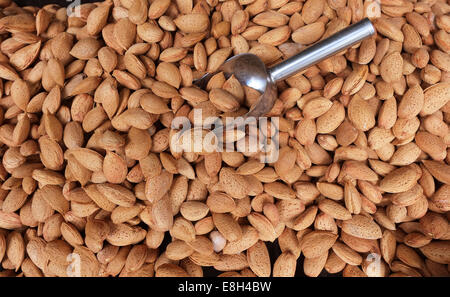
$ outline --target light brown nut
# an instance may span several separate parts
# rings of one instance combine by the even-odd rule
[[[306,258],[314,258],[318,257],[329,250],[333,245],[337,239],[337,235],[327,231],[313,231],[304,236],[301,241],[302,252]]]
[[[269,277],[271,274],[271,265],[268,251],[266,246],[263,241],[259,241],[256,243],[247,250],[247,258],[250,268],[257,276],[262,277]]]
[[[293,277],[295,274],[296,266],[297,262],[295,257],[292,253],[288,252],[285,252],[280,255],[277,259],[274,264],[273,271],[273,276],[276,277]]]
[[[382,237],[381,228],[371,219],[361,215],[355,215],[349,220],[343,221],[342,226],[342,230],[347,233],[351,235],[359,238],[368,239],[377,239]]]

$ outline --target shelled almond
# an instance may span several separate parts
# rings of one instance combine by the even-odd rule
[[[203,276],[204,267],[214,268],[220,276],[288,277],[302,274],[313,277],[326,273],[347,276],[450,276],[450,36],[450,5],[444,0],[427,1],[233,0],[112,0],[83,4],[71,15],[61,6],[19,7],[10,0],[0,1],[0,250],[1,276]],[[267,163],[260,162],[261,151],[189,151],[186,145],[181,152],[171,140],[178,131],[171,124],[176,117],[184,117],[193,123],[196,111],[201,110],[204,116],[239,116],[245,114],[261,94],[218,72],[202,90],[193,83],[206,72],[215,72],[226,59],[239,53],[252,53],[271,66],[365,17],[372,19],[377,35],[278,84],[278,95],[269,116],[280,119],[278,127],[268,126],[262,133],[269,137],[278,128],[280,143],[278,161]],[[229,142],[250,141],[248,135],[227,133],[221,139]],[[81,266],[73,268],[75,256]]]

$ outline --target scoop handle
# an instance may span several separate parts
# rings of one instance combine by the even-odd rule
[[[313,65],[350,47],[375,34],[375,30],[373,25],[369,19],[366,18],[340,31],[327,38],[320,41],[297,54],[281,62],[269,69],[269,73],[273,81],[276,82],[287,78]]]

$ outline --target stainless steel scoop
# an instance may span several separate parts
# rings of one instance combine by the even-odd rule
[[[375,34],[375,30],[370,20],[366,18],[313,45],[310,46],[301,52],[281,62],[270,68],[266,68],[265,64],[255,55],[247,53],[237,55],[229,59],[214,73],[207,73],[194,83],[199,86],[205,87],[210,78],[215,74],[219,72],[223,72],[226,78],[234,75],[240,83],[261,92],[261,96],[244,117],[260,117],[271,110],[277,97],[276,82],[283,80],[313,65],[350,47]]]

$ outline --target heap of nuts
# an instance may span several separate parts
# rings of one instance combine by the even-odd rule
[[[449,276],[450,263],[450,4],[444,0],[185,0],[113,0],[84,4],[71,10],[53,5],[42,7],[19,7],[10,0],[0,0],[0,235],[1,276],[202,276],[206,266],[215,269],[220,276],[293,276],[301,270],[308,276],[317,276],[324,271],[345,276]],[[377,35],[278,84],[278,98],[268,116],[279,118],[279,159],[273,163],[261,163],[257,153],[249,151],[219,152],[176,151],[169,141],[176,131],[170,124],[177,116],[191,119],[196,109],[207,115],[231,116],[244,114],[260,95],[254,90],[240,85],[236,78],[217,73],[203,90],[192,83],[206,72],[215,72],[228,57],[245,52],[255,54],[269,66],[332,34],[368,16],[376,27]],[[276,244],[282,252],[276,259],[270,259],[268,247]]]

